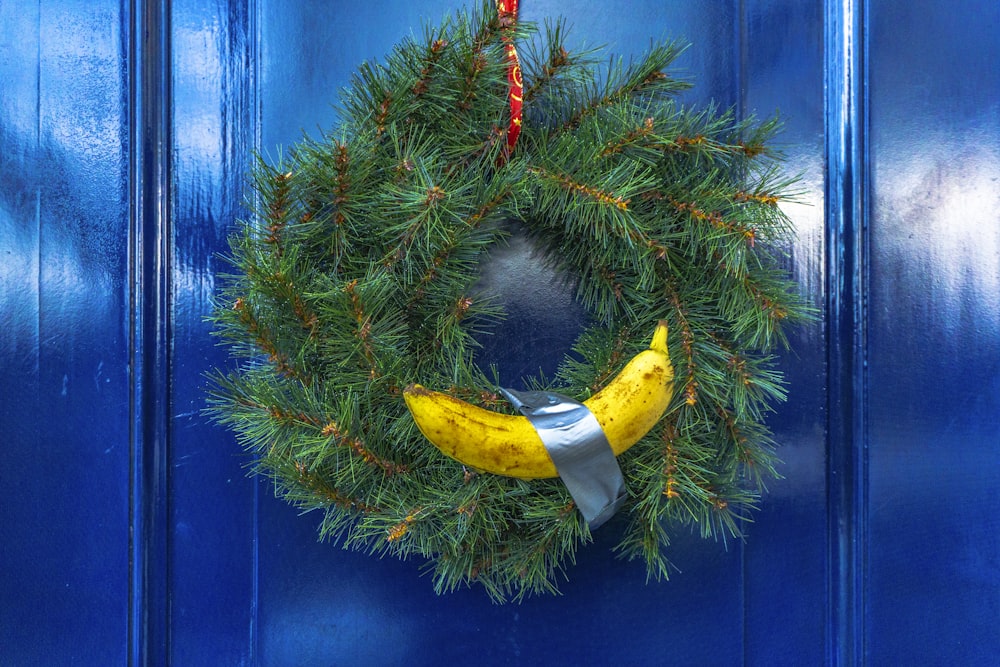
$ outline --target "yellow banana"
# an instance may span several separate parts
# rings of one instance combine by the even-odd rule
[[[413,384],[404,389],[404,398],[417,426],[426,438],[446,455],[472,468],[496,474],[527,479],[556,477],[558,473],[537,432],[526,417],[506,415],[481,408],[451,396],[430,390],[418,384]],[[641,439],[658,421],[670,403],[673,391],[673,370],[667,348],[667,323],[661,320],[654,332],[649,348],[636,355],[609,384],[584,402],[600,424],[615,455],[619,455]]]

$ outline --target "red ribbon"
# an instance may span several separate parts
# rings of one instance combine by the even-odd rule
[[[512,152],[521,130],[522,121],[523,91],[523,82],[521,69],[517,52],[512,37],[506,35],[504,39],[508,64],[508,76],[510,112],[510,121],[507,136],[507,155]],[[512,32],[517,19],[518,5],[518,0],[497,0],[498,14],[501,27]]]

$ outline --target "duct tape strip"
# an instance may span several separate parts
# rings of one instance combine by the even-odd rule
[[[626,497],[624,478],[610,445],[597,419],[586,406],[575,400],[553,392],[531,391],[516,391],[500,388],[503,394],[532,424],[538,433],[560,476],[578,508],[592,530],[606,522],[622,505]]]

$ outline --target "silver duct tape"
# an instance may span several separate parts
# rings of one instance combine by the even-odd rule
[[[578,508],[592,530],[597,528],[611,518],[624,502],[626,495],[624,478],[610,445],[597,419],[585,405],[571,398],[552,392],[530,391],[517,391],[500,388],[501,393],[533,424],[554,463],[558,473]]]

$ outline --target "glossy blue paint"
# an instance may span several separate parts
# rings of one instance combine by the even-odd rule
[[[63,2],[0,4],[0,324],[0,433],[3,463],[0,467],[0,662],[8,664],[123,664],[126,659],[129,599],[129,420],[128,114],[125,58],[127,27],[119,2]]]
[[[742,584],[745,599],[743,664],[763,665],[807,665],[832,664],[827,651],[832,632],[825,615],[830,599],[826,578],[829,561],[826,484],[828,375],[824,316],[817,323],[791,331],[791,350],[783,357],[781,366],[788,383],[789,397],[771,421],[780,449],[784,479],[772,483],[743,548]],[[824,134],[824,53],[825,33],[824,8],[820,3],[773,1],[743,3],[740,87],[743,113],[764,116],[777,112],[785,123],[781,141],[789,171],[801,175],[801,195],[797,202],[785,205],[796,226],[796,239],[789,251],[788,268],[819,313],[824,313],[826,302],[824,259],[827,247],[824,210],[826,173]]]
[[[256,16],[248,3],[175,0],[170,4],[171,127],[173,151],[170,165],[172,190],[170,299],[171,353],[170,414],[168,564],[169,605],[162,609],[170,638],[163,660],[178,665],[204,664],[208,654],[213,664],[236,665],[253,663],[257,578],[255,496],[260,483],[247,477],[246,461],[228,435],[207,424],[203,414],[207,369],[226,364],[225,352],[217,343],[205,318],[210,312],[219,275],[228,269],[220,256],[235,219],[242,215],[244,179],[256,140]]]
[[[1000,70],[1000,3],[965,0],[917,7],[907,2],[871,3],[869,52],[871,200],[868,359],[868,473],[867,652],[872,662],[990,664],[1000,656],[1000,494],[1000,255]]]
[[[826,341],[828,368],[827,459],[828,587],[829,659],[837,664],[857,664],[864,656],[863,610],[865,605],[862,570],[868,545],[865,533],[867,444],[865,440],[866,394],[867,278],[866,229],[866,153],[863,38],[865,10],[862,2],[830,2],[826,8],[826,160],[828,177],[826,183]]]
[[[129,224],[128,231],[130,306],[129,320],[130,418],[130,586],[128,644],[130,664],[148,664],[161,661],[169,643],[169,624],[165,612],[169,605],[169,564],[170,444],[169,411],[171,314],[169,293],[172,280],[171,245],[170,149],[171,141],[169,109],[160,102],[170,97],[169,38],[169,14],[157,3],[136,2],[125,17],[129,30],[128,48],[129,174]]]
[[[1000,9],[992,0],[905,2],[754,0],[673,2],[584,0],[572,5],[575,44],[600,44],[626,56],[644,51],[651,38],[681,36],[693,42],[680,63],[697,82],[691,103],[715,100],[743,115],[782,113],[789,169],[802,174],[801,202],[786,204],[798,227],[787,265],[823,317],[792,333],[792,350],[783,360],[791,398],[771,419],[785,464],[742,544],[716,544],[679,531],[672,541],[678,573],[668,582],[646,584],[641,566],[614,560],[615,520],[602,528],[571,570],[562,594],[499,608],[474,589],[435,597],[418,563],[376,559],[316,542],[316,520],[274,499],[267,482],[246,477],[246,460],[229,435],[203,418],[204,370],[226,362],[206,323],[231,222],[242,211],[243,177],[253,148],[270,154],[335,121],[330,104],[361,60],[381,57],[400,37],[464,4],[457,0],[365,3],[259,0],[42,1],[0,4],[0,257],[0,433],[3,439],[0,572],[0,662],[7,664],[539,664],[990,664],[1000,652],[1000,577],[997,485],[1000,474],[1000,264],[999,43]],[[484,346],[483,363],[495,362],[511,384],[562,355],[579,317],[565,290],[543,284],[540,296],[519,295],[509,277],[534,267],[528,248],[514,246],[485,269],[490,281],[507,288],[511,318]],[[522,19],[541,22],[568,8],[551,0],[522,0]]]

